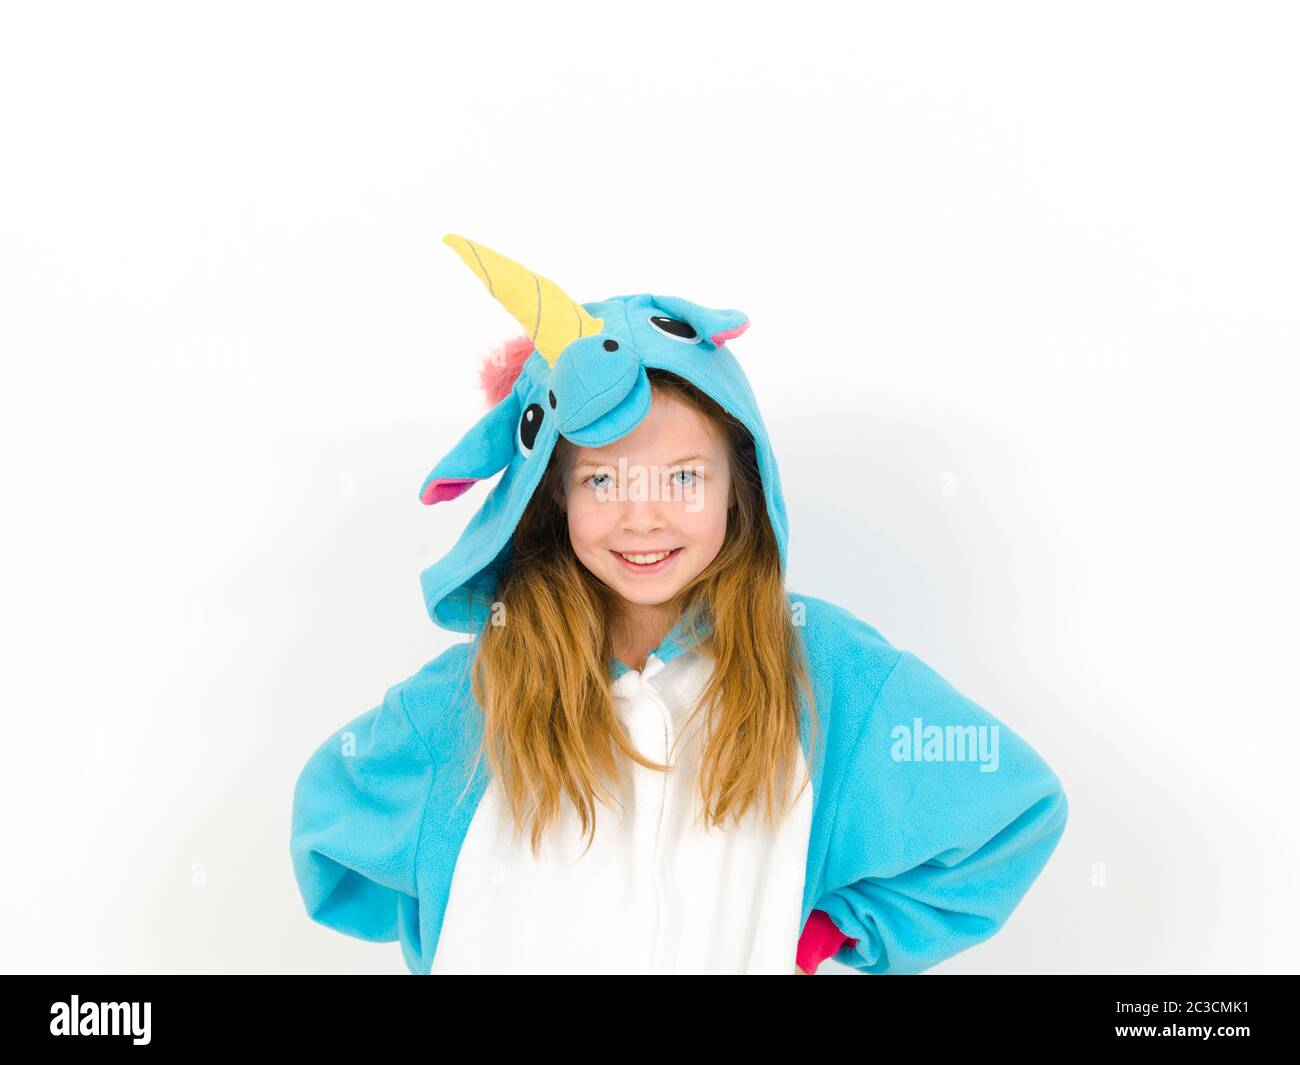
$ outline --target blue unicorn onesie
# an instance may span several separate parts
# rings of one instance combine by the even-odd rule
[[[561,435],[578,447],[601,448],[633,432],[652,407],[648,369],[668,370],[696,386],[741,422],[751,435],[769,519],[786,573],[788,522],[775,456],[747,377],[728,345],[750,325],[740,310],[706,308],[682,298],[641,293],[579,305],[550,281],[478,243],[450,233],[445,239],[528,334],[514,343],[515,361],[496,368],[489,410],[429,472],[418,495],[428,505],[457,498],[481,480],[502,474],[449,552],[420,575],[425,604],[436,625],[468,636],[386,691],[381,703],[333,733],[311,754],[294,788],[290,840],[292,866],[307,913],[315,922],[366,941],[399,941],[406,967],[415,975],[452,971],[483,953],[483,970],[502,960],[516,928],[564,925],[583,912],[615,917],[609,943],[625,940],[623,885],[603,878],[619,866],[568,865],[552,886],[499,899],[492,884],[514,877],[517,859],[492,836],[487,821],[494,791],[485,761],[468,772],[483,736],[483,716],[469,683],[478,639],[492,618],[497,582],[510,555],[512,537]],[[992,936],[1001,928],[1048,861],[1065,829],[1069,809],[1061,781],[1030,745],[907,650],[896,648],[873,627],[831,601],[787,591],[791,619],[801,635],[823,738],[810,755],[806,697],[802,694],[801,746],[811,786],[777,842],[752,866],[723,865],[698,875],[719,882],[771,876],[771,900],[743,917],[772,948],[767,971],[794,972],[794,943],[810,919],[828,918],[844,939],[831,958],[863,974],[916,974]],[[682,706],[698,691],[694,645],[679,621],[638,672],[611,658],[610,682],[619,698],[642,695],[648,677],[673,678]],[[662,884],[635,903],[651,927],[665,926]],[[708,920],[725,922],[737,895],[709,898]],[[691,965],[637,953],[651,971],[687,971]],[[548,972],[549,944],[532,971]],[[760,971],[728,958],[721,969]]]

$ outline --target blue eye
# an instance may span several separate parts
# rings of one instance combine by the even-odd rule
[[[685,487],[695,483],[700,476],[698,472],[685,469],[674,471],[671,476],[676,477],[679,473],[695,479],[690,481],[681,481],[675,482]]]
[[[606,473],[596,473],[598,474],[591,475],[586,478],[583,483],[591,487],[608,487],[606,486],[602,486],[592,485],[591,482],[596,478],[610,476]]]

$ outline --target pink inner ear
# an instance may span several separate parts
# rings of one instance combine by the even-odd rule
[[[751,325],[748,319],[738,326],[715,334],[710,338],[711,342],[715,347],[720,346],[728,340],[732,339],[740,335]]]
[[[452,478],[438,478],[430,482],[422,492],[421,501],[425,504],[432,504],[453,499],[467,491],[479,478],[458,479]]]

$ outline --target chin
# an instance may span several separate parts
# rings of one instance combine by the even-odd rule
[[[669,601],[678,589],[653,590],[642,588],[629,588],[624,583],[611,584],[628,602],[644,606],[659,606]]]

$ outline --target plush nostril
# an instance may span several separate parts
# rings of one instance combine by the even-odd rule
[[[603,345],[605,350],[612,352],[618,350],[619,345],[617,341],[612,339],[605,340]]]
[[[551,408],[555,409],[557,405],[557,400],[553,391],[548,390],[548,398]]]

